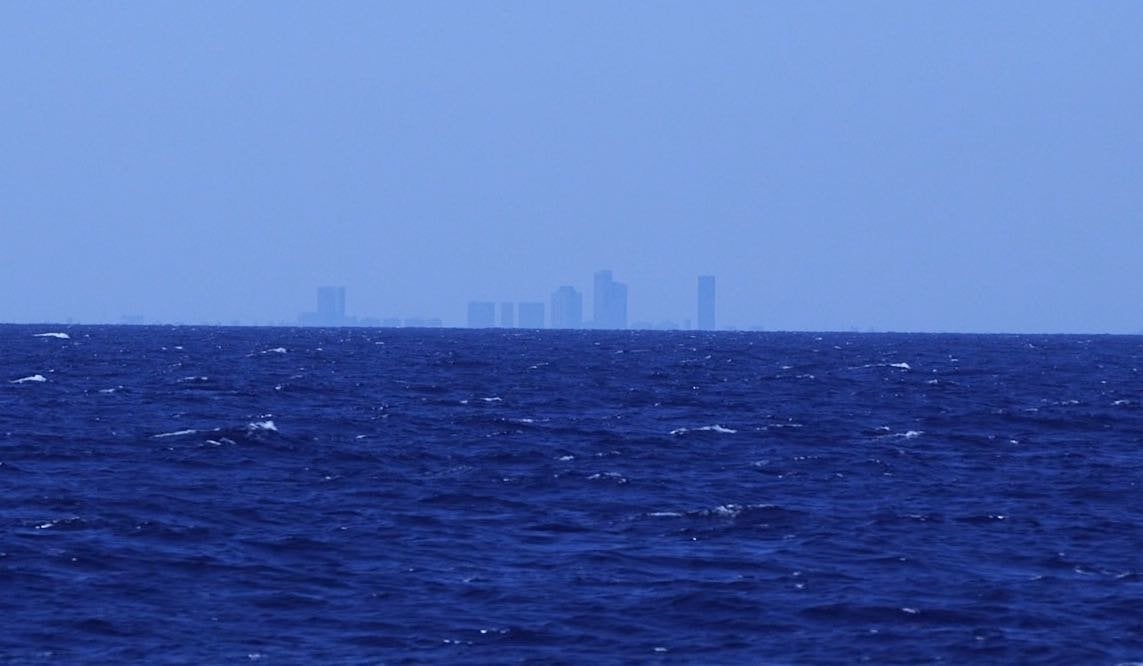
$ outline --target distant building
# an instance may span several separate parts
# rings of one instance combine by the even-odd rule
[[[468,305],[467,318],[467,326],[470,328],[490,328],[495,326],[495,303],[491,302],[470,302]]]
[[[317,288],[317,312],[307,312],[300,315],[299,321],[302,325],[313,326],[343,326],[349,323],[346,316],[346,288],[342,286],[323,286]]]
[[[329,323],[326,325],[340,325],[346,318],[346,288],[342,286],[326,286],[317,288],[317,314],[320,320]]]
[[[545,326],[545,305],[541,302],[522,302],[518,304],[518,323],[520,328],[531,329],[543,329]]]
[[[710,275],[698,276],[697,305],[697,317],[698,329],[705,330],[714,330],[716,326],[715,312],[716,292],[715,277]]]
[[[500,327],[509,328],[515,327],[515,304],[512,302],[500,302],[500,321],[499,323]]]
[[[551,327],[559,329],[575,329],[583,327],[583,317],[582,294],[571,286],[561,286],[552,294],[551,311]]]
[[[593,328],[600,329],[627,329],[627,285],[614,281],[611,270],[602,270],[595,273],[594,278],[593,311]]]

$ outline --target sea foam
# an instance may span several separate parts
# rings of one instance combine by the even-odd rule
[[[194,429],[186,429],[182,430],[162,433],[152,435],[152,438],[162,438],[175,437],[196,434],[198,431]]]
[[[671,435],[678,436],[686,434],[690,432],[698,432],[705,431],[728,434],[734,434],[738,432],[736,429],[727,428],[717,424],[713,425],[694,428],[687,428],[683,427],[675,429],[670,432]]]
[[[33,374],[35,375],[28,376],[10,381],[10,383],[18,384],[29,383],[42,383],[48,381],[43,375],[39,374]]]

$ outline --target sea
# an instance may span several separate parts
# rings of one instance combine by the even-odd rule
[[[999,335],[0,325],[0,663],[533,664],[693,664],[942,663],[1129,664],[1143,660],[1143,337]]]

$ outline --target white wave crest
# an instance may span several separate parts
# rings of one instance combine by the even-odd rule
[[[912,369],[910,364],[906,362],[900,362],[898,363],[877,363],[851,367],[848,369],[866,369],[882,367],[887,367],[908,370]]]
[[[42,383],[48,381],[43,375],[39,374],[29,376],[9,381],[11,383],[17,384],[30,383]]]
[[[628,479],[622,475],[616,472],[604,472],[600,473],[595,473],[587,477],[590,480],[609,480],[621,484],[628,483]]]
[[[736,429],[729,428],[716,424],[714,425],[706,426],[695,428],[686,428],[684,427],[675,429],[670,432],[671,435],[678,436],[693,432],[706,431],[727,434],[734,434],[738,432]]]
[[[156,434],[151,436],[154,438],[163,438],[183,436],[187,435],[196,434],[198,431],[194,429],[186,429],[184,430],[176,431]]]
[[[62,332],[46,332],[44,333],[35,334],[34,337],[54,338],[59,339],[70,339],[70,335],[66,333]]]
[[[259,421],[248,423],[247,430],[251,432],[266,431],[279,432],[273,420],[267,420],[263,421]]]
[[[908,430],[910,431],[893,433],[886,425],[875,429],[886,433],[881,435],[877,435],[878,438],[900,438],[912,440],[924,435],[924,431]]]
[[[742,505],[735,503],[730,503],[717,506],[713,509],[695,512],[687,512],[692,515],[714,516],[728,518],[736,518],[745,511],[756,510],[779,509],[777,505],[766,503],[759,503]]]

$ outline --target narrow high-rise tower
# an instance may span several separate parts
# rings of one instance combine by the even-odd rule
[[[592,327],[598,329],[627,329],[627,285],[614,281],[610,270],[602,270],[596,272],[594,276],[593,317]]]
[[[715,310],[716,296],[715,277],[710,275],[698,276],[697,305],[697,328],[701,330],[714,330],[716,327]]]

